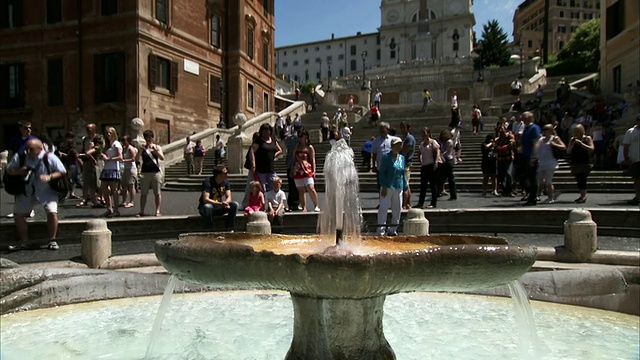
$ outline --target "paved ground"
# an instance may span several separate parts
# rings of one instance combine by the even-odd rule
[[[555,204],[540,204],[539,207],[567,208],[579,207],[627,209],[638,208],[625,204],[631,196],[627,194],[589,194],[587,204],[576,204],[572,201],[578,197],[574,192],[561,195]],[[490,196],[484,197],[476,193],[460,193],[457,201],[441,200],[437,206],[444,209],[461,208],[515,208],[523,206],[518,198],[501,198]],[[39,250],[27,250],[8,253],[0,253],[1,256],[20,263],[65,260],[78,258],[80,254],[80,244],[62,245],[59,251]],[[164,215],[197,215],[196,207],[199,194],[195,192],[163,192],[163,206],[162,210]],[[553,247],[563,243],[563,235],[515,234],[503,234],[513,244],[528,244],[544,247]],[[76,208],[77,200],[68,200],[62,205],[59,213],[61,219],[88,219],[98,217],[105,212],[105,209],[93,209],[89,207]],[[633,238],[603,236],[599,238],[600,249],[613,250],[640,251],[640,236]],[[114,241],[113,248],[114,255],[145,253],[153,252],[153,240]],[[5,216],[12,211],[14,198],[3,192],[0,196],[0,222],[13,222]],[[376,193],[361,193],[361,202],[364,209],[374,209],[378,203]],[[121,209],[122,215],[132,217],[140,210],[136,207],[128,209]],[[35,220],[45,220],[44,210],[37,207]],[[325,194],[319,194],[321,205]],[[417,198],[414,194],[412,204],[417,203]],[[154,204],[148,204],[147,209],[148,213]]]

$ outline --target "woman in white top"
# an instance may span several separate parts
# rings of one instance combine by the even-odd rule
[[[554,192],[553,179],[555,172],[558,167],[558,161],[554,155],[553,148],[560,150],[566,150],[566,146],[560,138],[559,136],[556,136],[554,128],[552,124],[546,124],[542,130],[542,136],[535,145],[534,153],[538,163],[537,175],[539,193],[537,194],[538,198],[542,194],[542,189],[545,189],[548,197],[546,201],[548,203],[554,203],[557,196],[554,196]]]
[[[415,207],[419,208],[423,207],[426,195],[427,184],[430,186],[431,194],[431,201],[428,208],[434,208],[437,206],[438,190],[438,167],[441,160],[440,147],[438,142],[431,137],[431,130],[427,127],[422,128],[423,141],[420,143],[419,148],[418,155],[421,166],[420,173],[420,190],[418,203]]]
[[[591,136],[593,140],[594,146],[594,166],[599,167],[604,165],[604,163],[606,148],[604,137],[604,129],[600,121],[596,121],[591,128]]]
[[[121,177],[120,168],[120,162],[123,158],[123,148],[121,144],[118,140],[118,134],[114,127],[106,127],[106,136],[108,143],[108,147],[100,154],[101,158],[104,162],[104,167],[100,175],[101,185],[101,192],[107,207],[106,217],[120,216],[118,209],[115,205],[118,198],[117,193]]]
[[[137,168],[135,164],[135,160],[137,156],[137,149],[132,145],[130,136],[126,135],[122,137],[122,143],[124,151],[123,154],[123,170],[121,182],[122,196],[122,202],[119,207],[129,208],[134,206],[134,199],[136,194],[137,172]],[[127,203],[127,194],[129,196],[129,200]]]

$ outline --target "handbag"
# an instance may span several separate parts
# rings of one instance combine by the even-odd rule
[[[560,160],[565,158],[565,150],[559,148],[550,144],[552,152],[553,157],[557,160]]]
[[[68,195],[70,188],[70,184],[68,174],[64,173],[62,177],[50,180],[49,185],[51,189],[58,193],[58,200],[61,201],[65,199]],[[47,174],[51,174],[50,166],[48,160],[48,152],[43,159],[44,164],[46,168]]]
[[[26,183],[25,179],[28,179],[29,174],[26,177],[22,175],[9,175],[6,169],[3,173],[2,180],[3,185],[6,192],[11,195],[16,195],[25,194],[25,189]],[[18,153],[19,161],[19,167],[23,167],[26,159],[26,154],[22,153]]]

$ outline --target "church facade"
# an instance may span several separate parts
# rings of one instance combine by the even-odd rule
[[[276,47],[276,73],[284,78],[301,82],[312,80],[321,80],[330,77],[358,74],[365,68],[396,64],[428,59],[452,59],[458,57],[468,57],[473,49],[475,17],[473,13],[473,0],[382,0],[380,5],[381,23],[377,33],[359,34],[350,37],[334,38],[315,42]]]

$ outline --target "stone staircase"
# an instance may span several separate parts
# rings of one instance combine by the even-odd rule
[[[475,136],[471,133],[469,120],[473,104],[461,104],[464,126],[462,137],[462,162],[454,168],[458,192],[480,192],[482,187],[481,162],[480,146],[487,134],[492,133],[495,122],[495,117],[485,116],[485,129]],[[448,125],[450,118],[449,105],[440,103],[432,105],[426,114],[419,112],[421,105],[386,105],[381,105],[382,120],[390,123],[392,128],[399,129],[399,124],[403,121],[409,122],[417,142],[421,141],[421,129],[425,126],[429,126],[435,136]],[[356,113],[349,113],[349,119],[353,129],[351,144],[355,154],[354,158],[359,170],[360,192],[377,192],[375,173],[367,172],[360,166],[362,162],[361,149],[365,141],[371,137],[378,135],[378,129],[369,125],[366,114],[360,121],[354,122]],[[199,191],[203,179],[211,174],[214,163],[213,151],[209,151],[205,158],[206,174],[187,176],[184,161],[166,169],[166,180],[164,189],[170,191]],[[594,170],[589,177],[589,192],[632,192],[632,183],[629,177],[618,171]],[[562,161],[554,179],[557,190],[568,192],[576,192],[575,180],[570,173],[567,161]],[[324,179],[322,174],[325,156],[330,149],[329,142],[315,143],[317,166],[316,189],[324,192]],[[331,118],[339,106],[324,105],[320,104],[316,112],[305,114],[302,119],[306,127],[312,130],[319,129],[319,120],[323,111],[327,112]],[[233,190],[239,191],[245,187],[246,175],[238,174],[230,174],[229,179]],[[419,188],[419,165],[414,163],[410,185],[414,189]],[[283,154],[275,163],[276,172],[282,177],[287,173]],[[285,180],[283,188],[287,191],[287,185]],[[548,96],[556,96],[550,92]]]

